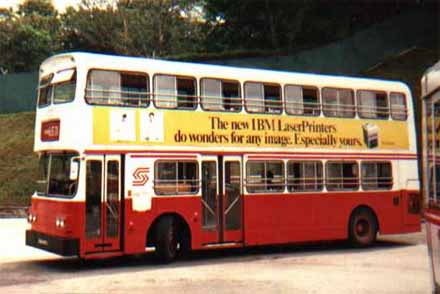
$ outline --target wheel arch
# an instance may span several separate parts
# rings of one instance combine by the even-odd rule
[[[347,232],[349,232],[350,228],[350,224],[351,220],[355,214],[362,210],[367,210],[371,212],[374,217],[376,224],[378,233],[379,231],[380,233],[380,223],[375,210],[370,206],[365,204],[361,204],[353,208],[351,212],[347,221]]]
[[[187,222],[183,216],[175,212],[164,212],[156,217],[149,227],[146,234],[146,246],[154,246],[156,241],[155,239],[157,226],[162,219],[167,217],[171,217],[175,219],[177,223],[179,235],[183,238],[187,238],[187,242],[188,242],[187,246],[191,249],[191,240],[192,242],[191,230]]]

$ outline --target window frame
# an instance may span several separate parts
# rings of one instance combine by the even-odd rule
[[[284,110],[287,115],[298,116],[306,116],[315,117],[319,116],[322,112],[322,107],[321,96],[320,94],[321,92],[319,87],[311,85],[291,84],[285,84],[283,88],[283,93],[284,101],[283,99]],[[310,90],[314,89],[316,91],[317,97],[316,95],[317,100],[316,104],[317,108],[310,108],[313,110],[313,114],[305,113],[304,114],[305,111],[303,107],[303,112],[302,114],[294,113],[289,112],[287,104],[288,104],[287,100],[286,89],[288,86],[301,87],[302,89],[306,88]],[[303,96],[303,106],[304,104],[304,94]]]
[[[363,191],[388,191],[393,189],[394,183],[393,170],[393,166],[391,161],[378,161],[372,160],[374,161],[362,161],[360,165],[360,183]],[[374,178],[376,181],[376,186],[372,188],[367,188],[366,190],[364,183],[365,179],[363,175],[363,166],[367,164],[378,164],[385,164],[389,166],[390,176],[390,186],[384,187],[379,187],[378,180],[379,180],[379,176],[377,174]]]
[[[54,105],[58,105],[73,102],[75,99],[77,86],[78,82],[77,75],[77,69],[75,68],[72,68],[68,69],[64,69],[56,72],[58,73],[62,71],[70,70],[74,70],[72,77],[70,80],[57,83],[53,84],[49,84],[52,86],[52,93],[51,98],[53,106]],[[71,82],[74,77],[74,85],[75,87],[73,93],[74,93],[70,100],[61,102],[55,102],[55,95],[56,87],[62,85],[71,84]]]
[[[390,102],[388,93],[385,91],[380,90],[364,89],[357,89],[355,94],[356,96],[356,112],[359,118],[363,119],[384,120],[389,120],[390,116]],[[371,92],[377,94],[384,94],[385,96],[385,100],[387,104],[386,109],[386,117],[379,117],[377,108],[378,108],[377,104],[376,104],[374,113],[375,117],[365,117],[362,113],[361,108],[366,107],[364,106],[363,106],[359,103],[360,99],[360,92]],[[383,115],[385,116],[385,111]]]
[[[153,75],[151,80],[152,84],[152,90],[150,94],[151,100],[153,100],[153,104],[156,109],[162,109],[181,110],[185,110],[190,111],[195,110],[197,109],[199,104],[200,104],[198,93],[198,81],[196,77],[188,75],[177,75],[177,74],[157,72]],[[177,106],[175,107],[165,107],[157,106],[156,91],[156,77],[159,76],[168,76],[175,77],[176,79],[176,102]],[[194,97],[194,106],[190,108],[187,108],[179,107],[178,102],[179,104],[178,97],[179,97],[178,90],[177,79],[179,79],[180,78],[185,79],[192,80],[194,85],[194,95],[184,95],[187,97]],[[185,102],[188,103],[190,102]]]
[[[243,93],[242,98],[244,103],[244,107],[247,113],[252,114],[261,114],[278,115],[282,115],[284,111],[283,92],[283,88],[280,84],[273,82],[266,82],[250,80],[246,80],[243,84]],[[257,111],[250,111],[248,105],[246,94],[246,86],[248,83],[261,84],[263,87],[263,101],[262,99],[264,111],[261,112]],[[274,87],[278,87],[279,91],[279,102],[275,102],[279,104],[279,112],[270,112],[266,111],[266,101],[265,86]],[[256,106],[252,105],[251,104],[251,108]]]
[[[50,80],[49,82],[44,84],[45,85],[40,85],[40,81],[44,78],[40,79],[38,88],[37,89],[37,107],[39,108],[43,108],[47,107],[52,104],[53,88],[51,84],[50,85]],[[41,92],[44,87],[46,90],[50,89],[50,97],[47,98],[47,103],[43,104],[40,104],[41,98]],[[51,76],[50,79],[51,81],[53,77],[53,73],[51,74],[47,75],[50,76]]]
[[[182,160],[178,159],[175,160],[171,159],[158,159],[160,160],[155,160],[154,165],[154,174],[153,189],[156,196],[165,196],[167,197],[172,196],[191,195],[195,195],[199,193],[201,186],[200,170],[199,161],[195,160],[185,159]],[[158,192],[157,181],[160,181],[158,174],[158,165],[161,163],[174,163],[176,168],[176,178],[174,184],[173,182],[173,187],[175,187],[175,191],[171,192]],[[180,182],[179,175],[179,163],[195,163],[196,178],[188,181],[195,181],[195,192],[187,191],[179,192],[179,180]],[[191,188],[191,184],[190,185]]]
[[[348,192],[359,191],[360,187],[359,164],[356,160],[343,160],[339,161],[335,160],[330,160],[325,163],[325,186],[328,192],[338,191],[341,192]],[[329,178],[329,173],[328,166],[331,164],[341,164],[339,165],[348,164],[352,164],[354,163],[356,165],[357,177],[356,176],[355,188],[344,188],[344,187],[347,183],[344,182],[343,170],[342,172],[342,176],[340,182],[336,182],[330,184],[332,185],[340,185],[343,187],[341,188],[330,188],[329,190],[329,181],[333,178]]]
[[[285,164],[284,160],[280,159],[273,159],[269,160],[259,159],[246,160],[245,173],[245,178],[244,185],[248,194],[281,194],[285,192],[286,188],[286,173]],[[281,163],[282,170],[281,174],[283,178],[279,179],[283,182],[279,184],[270,183],[274,188],[278,185],[283,189],[274,189],[272,190],[268,189],[268,177],[261,177],[257,180],[261,180],[263,183],[259,184],[253,183],[255,184],[249,184],[250,180],[249,179],[249,163],[259,163],[264,165],[264,171],[267,175],[267,167],[266,167],[268,163]],[[265,189],[255,191],[249,190],[249,186],[260,186]],[[272,179],[274,178],[275,174],[274,174]]]
[[[148,73],[139,71],[129,71],[119,70],[104,68],[89,68],[87,74],[84,91],[84,99],[87,104],[93,106],[104,106],[119,107],[142,108],[148,108],[151,103],[151,97],[152,95],[151,90],[150,77]],[[117,103],[118,104],[108,103],[100,103],[90,102],[87,93],[91,89],[88,89],[88,85],[92,71],[103,71],[116,72],[120,74],[143,76],[146,78],[146,84],[147,88],[146,97],[147,103],[143,105],[137,105]],[[121,86],[121,91],[119,91],[120,96],[123,93],[122,88],[122,83]],[[117,99],[122,100],[122,96]],[[99,89],[95,91],[100,91]]]
[[[401,121],[407,121],[408,119],[408,108],[407,95],[404,93],[402,92],[392,91],[388,93],[389,101],[390,116],[392,120]],[[392,106],[391,99],[392,94],[399,94],[403,96],[404,108],[404,112],[405,118],[403,119],[399,119],[395,118],[395,116],[396,114],[393,115],[393,110]],[[398,113],[397,115],[399,115]]]
[[[299,193],[316,192],[323,191],[325,185],[324,166],[323,162],[318,160],[299,160],[289,159],[286,163],[286,176],[285,178],[287,191],[290,193]],[[294,190],[289,188],[289,187],[294,185],[293,184],[289,184],[289,165],[293,163],[300,163],[301,165],[301,169],[305,167],[301,164],[313,163],[318,165],[315,166],[319,166],[321,170],[321,178],[317,178],[317,173],[315,173],[315,177],[313,179],[314,182],[313,185],[321,188],[313,189],[304,189]],[[305,181],[306,178],[302,177],[303,178],[297,178],[300,180]],[[299,185],[310,185],[308,184],[300,183]]]
[[[338,87],[326,86],[321,88],[321,105],[322,113],[324,117],[341,118],[349,119],[357,117],[356,116],[356,100],[355,93],[353,88],[344,88]],[[326,110],[327,105],[333,105],[325,103],[325,99],[324,94],[326,89],[341,91],[347,90],[347,91],[351,92],[351,95],[353,103],[351,107],[352,107],[352,111],[350,111],[350,112],[354,113],[350,116],[332,115],[327,114],[329,110]],[[339,108],[335,111],[338,113],[342,112],[339,110],[340,104],[332,104],[337,106]],[[349,111],[343,110],[344,113],[349,112]],[[346,106],[344,106],[344,108],[349,108]]]
[[[46,178],[46,184],[45,191],[43,192],[35,190],[34,192],[39,196],[47,197],[49,198],[72,199],[76,197],[79,191],[80,175],[82,173],[81,168],[81,164],[80,155],[77,151],[73,150],[64,150],[62,151],[44,151],[40,153],[40,157],[41,156],[47,155],[51,157],[48,161],[48,168]],[[69,195],[57,194],[49,193],[50,181],[52,173],[52,160],[54,155],[57,156],[65,156],[72,155],[72,159],[78,161],[77,179],[75,181],[75,189],[73,193]],[[37,182],[42,180],[38,174],[38,178]],[[40,162],[38,165],[38,169],[40,169]]]
[[[59,105],[69,103],[75,101],[78,82],[78,71],[77,67],[68,67],[70,68],[61,69],[40,78],[39,78],[37,90],[37,101],[36,105],[39,109],[47,107],[51,105]],[[54,99],[55,87],[59,85],[68,84],[70,83],[73,77],[75,77],[75,83],[74,95],[70,100],[61,102],[55,102]],[[69,70],[73,70],[73,74],[71,79],[67,81],[63,81],[55,83],[51,83],[55,76],[55,74]],[[40,104],[41,95],[41,91],[43,88],[50,89],[50,97],[47,98],[48,102],[44,104]],[[45,79],[49,80],[41,86],[41,82]]]
[[[203,111],[214,112],[238,113],[240,113],[243,109],[243,104],[244,98],[242,94],[242,85],[240,81],[239,80],[231,79],[226,79],[214,77],[206,77],[206,76],[199,79],[199,102],[200,106]],[[222,99],[229,98],[231,97],[227,97],[223,96],[223,84],[224,82],[228,83],[237,83],[238,85],[238,91],[239,97],[236,98],[241,100],[240,101],[239,109],[237,110],[232,111],[228,110],[206,109],[204,106],[203,101],[204,96],[202,96],[203,82],[206,79],[217,80],[221,82],[222,84]],[[224,100],[222,105],[223,107],[224,105]]]

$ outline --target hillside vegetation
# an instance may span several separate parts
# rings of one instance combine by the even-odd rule
[[[0,115],[0,206],[17,205],[27,205],[30,201],[30,197],[34,190],[37,173],[38,161],[37,156],[33,154],[34,125],[35,113],[23,113]]]

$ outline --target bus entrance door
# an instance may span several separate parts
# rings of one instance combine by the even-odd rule
[[[86,196],[85,219],[85,242],[84,246],[86,254],[120,250],[121,212],[121,179],[120,156],[112,155],[108,156],[88,156],[86,162],[86,185],[85,192]]]
[[[203,244],[234,243],[242,242],[242,194],[241,157],[237,156],[209,156],[203,158],[202,165],[202,218]]]
[[[223,242],[240,242],[243,240],[242,227],[242,178],[241,173],[242,169],[241,162],[241,157],[224,156],[222,162],[223,177],[222,182],[223,186],[222,197],[222,216]]]

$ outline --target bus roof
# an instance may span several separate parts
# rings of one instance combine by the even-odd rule
[[[398,81],[336,75],[330,75],[277,70],[250,68],[187,62],[173,61],[140,57],[134,57],[93,53],[83,52],[72,52],[53,56],[45,60],[41,66],[42,70],[47,67],[56,63],[61,60],[69,59],[74,61],[77,66],[83,65],[89,68],[122,70],[131,71],[146,71],[146,69],[151,69],[158,73],[168,73],[197,76],[212,77],[235,79],[239,80],[251,78],[256,81],[266,81],[268,82],[277,80],[301,80],[301,82],[309,82],[311,86],[316,83],[333,85],[338,84],[342,87],[349,87],[346,82],[361,83],[364,88],[376,87],[380,85],[393,88],[397,90],[410,92],[409,88],[405,83]]]

